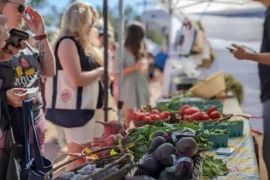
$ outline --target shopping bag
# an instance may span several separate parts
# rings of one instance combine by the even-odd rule
[[[41,154],[38,138],[36,129],[34,123],[32,108],[33,104],[32,103],[32,99],[27,99],[23,101],[22,114],[22,119],[24,138],[24,162],[21,163],[21,179],[24,180],[44,180],[44,178],[45,174],[51,170],[52,170],[52,162]],[[35,157],[31,158],[31,149],[30,138],[29,134],[30,130],[33,132],[34,150],[34,156]]]

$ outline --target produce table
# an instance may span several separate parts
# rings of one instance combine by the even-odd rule
[[[259,175],[258,166],[255,154],[254,146],[254,142],[252,136],[250,132],[250,125],[248,120],[244,120],[244,136],[239,138],[230,138],[229,143],[229,147],[233,148],[237,146],[238,147],[234,153],[230,156],[225,156],[217,155],[214,150],[211,152],[207,152],[206,154],[221,158],[226,162],[227,162],[227,167],[229,168],[230,172],[227,176],[225,176],[217,178],[219,180],[256,180],[260,179]],[[242,113],[242,111],[236,99],[227,99],[224,103],[224,113]],[[201,178],[204,179],[208,179],[206,178]]]

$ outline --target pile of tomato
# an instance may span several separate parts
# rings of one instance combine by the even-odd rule
[[[170,112],[166,111],[162,112],[160,112],[156,109],[154,109],[150,112],[133,112],[132,118],[133,120],[142,121],[150,121],[155,120],[153,121],[160,120],[168,120],[168,119],[170,116]]]
[[[215,106],[211,106],[206,112],[201,111],[199,108],[187,105],[184,105],[179,111],[179,113],[181,117],[181,119],[188,121],[199,121],[214,120],[222,118],[222,114],[219,112]]]

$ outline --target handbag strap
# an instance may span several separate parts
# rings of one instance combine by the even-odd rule
[[[25,142],[26,140],[27,144],[25,144],[25,155],[28,156],[29,156],[28,163],[30,162],[30,154],[31,150],[30,141],[29,130],[29,126],[32,127],[33,134],[34,148],[35,157],[35,161],[37,168],[41,169],[44,168],[44,165],[39,143],[36,128],[34,122],[32,107],[33,106],[32,99],[26,99],[24,100],[23,101],[23,106],[22,108],[23,120],[25,135]]]
[[[23,105],[22,110],[22,121],[24,141],[24,150],[25,162],[24,162],[21,164],[25,167],[24,168],[30,163],[31,157],[30,153],[31,151],[31,147],[29,135],[30,135],[29,132],[29,121],[28,123],[29,116],[27,112],[27,110],[25,110],[25,105]]]

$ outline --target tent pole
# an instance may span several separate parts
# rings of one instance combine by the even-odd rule
[[[121,95],[123,76],[123,60],[124,56],[123,55],[124,49],[124,45],[123,41],[124,37],[124,0],[119,0],[119,27],[118,31],[119,35],[119,41],[118,39],[119,45],[119,59],[116,60],[120,63],[118,63],[118,67],[115,67],[119,70],[117,70],[118,80],[118,116],[118,120],[121,122],[123,122],[123,118],[122,120],[123,114],[122,112],[123,108],[123,100],[121,99]]]
[[[169,25],[170,23],[169,27],[168,40],[168,51],[170,57],[172,54],[172,46],[171,48],[172,42],[172,25],[173,21],[172,23],[173,13],[173,9],[172,0],[169,0],[169,5],[168,9],[170,22]]]
[[[107,0],[103,0],[103,13],[104,31],[104,119],[106,123],[108,120],[108,95],[109,87],[108,82],[109,84],[108,67],[108,7]]]

